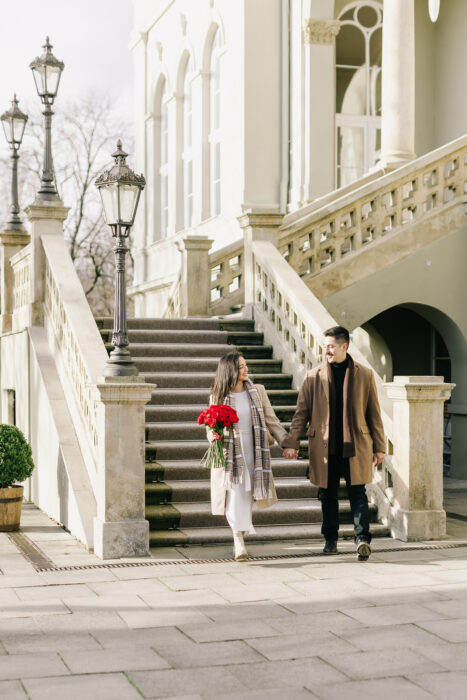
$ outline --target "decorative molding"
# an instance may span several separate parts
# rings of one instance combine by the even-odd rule
[[[340,30],[341,23],[337,20],[319,20],[310,18],[305,20],[303,26],[305,44],[311,44],[332,45]]]

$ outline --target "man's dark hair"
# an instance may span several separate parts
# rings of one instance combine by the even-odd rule
[[[336,326],[328,329],[324,332],[324,337],[329,336],[335,338],[336,342],[340,344],[345,343],[350,344],[350,337],[349,333],[347,329],[341,326]]]

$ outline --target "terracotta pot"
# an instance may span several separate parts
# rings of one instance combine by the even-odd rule
[[[6,488],[0,488],[0,531],[5,532],[18,530],[20,526],[20,521],[24,487],[22,486],[13,486]]]

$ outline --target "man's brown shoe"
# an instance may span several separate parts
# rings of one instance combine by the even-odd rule
[[[358,542],[357,547],[357,557],[358,561],[364,561],[368,560],[368,559],[371,554],[371,548],[368,542],[362,540],[362,541]]]

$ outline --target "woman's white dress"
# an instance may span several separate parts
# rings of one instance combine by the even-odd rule
[[[251,406],[247,391],[230,394],[239,418],[238,427],[245,466],[241,483],[231,485],[232,489],[227,492],[225,514],[230,527],[235,531],[242,531],[253,535],[255,531],[252,522],[252,489],[254,470],[254,451]]]

